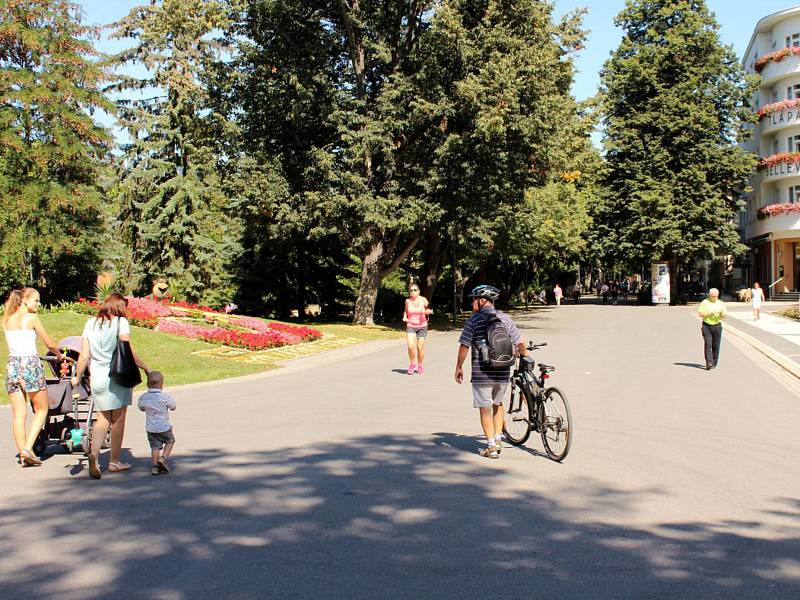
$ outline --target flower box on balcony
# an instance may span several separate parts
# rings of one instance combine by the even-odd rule
[[[754,66],[756,72],[760,73],[769,62],[779,62],[789,56],[796,55],[800,55],[800,47],[792,47],[788,48],[783,48],[771,53],[765,55],[756,60]]]
[[[757,114],[760,119],[765,117],[773,113],[795,108],[800,106],[800,99],[790,99],[765,105],[758,110]]]
[[[794,203],[790,204],[774,204],[765,206],[757,210],[757,217],[760,221],[771,216],[786,214],[800,214],[800,204],[796,204]]]

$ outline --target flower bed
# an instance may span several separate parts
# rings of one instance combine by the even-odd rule
[[[779,62],[789,56],[800,54],[800,47],[792,47],[788,48],[783,48],[763,56],[756,60],[754,67],[756,71],[760,73],[769,62]]]
[[[770,114],[793,108],[800,106],[800,99],[789,99],[791,100],[786,100],[769,104],[764,106],[758,110],[757,114],[760,119]]]
[[[268,322],[252,317],[232,315],[193,304],[182,302],[159,301],[147,298],[127,297],[128,303],[127,313],[131,324],[193,339],[200,339],[207,342],[255,350],[259,350],[317,340],[322,337],[322,333],[309,327],[272,322]],[[97,301],[81,298],[71,308],[81,313],[95,315],[98,309]],[[202,324],[185,320],[187,316],[206,323]]]
[[[800,213],[800,204],[793,204],[775,204],[764,206],[757,211],[757,215],[758,219],[764,219],[771,216],[783,214],[795,214]]]
[[[289,345],[295,343],[286,336],[276,331],[258,332],[235,331],[218,326],[208,327],[173,319],[162,319],[158,326],[158,332],[169,333],[192,339],[199,339],[204,341],[253,350],[258,350]]]

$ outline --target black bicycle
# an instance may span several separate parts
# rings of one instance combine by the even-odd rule
[[[530,356],[521,356],[512,378],[511,392],[504,402],[505,413],[503,431],[507,440],[514,445],[524,444],[529,438],[531,431],[539,431],[547,455],[553,460],[560,462],[566,457],[571,447],[572,435],[572,419],[570,409],[564,394],[557,387],[546,387],[546,382],[555,367],[538,362],[539,377],[534,372],[534,359]],[[529,342],[528,350],[533,351],[547,345],[546,343],[536,344]]]

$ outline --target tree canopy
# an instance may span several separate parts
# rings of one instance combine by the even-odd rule
[[[753,88],[745,76],[731,47],[721,44],[716,21],[703,0],[630,0],[614,22],[625,31],[622,41],[601,72],[605,131],[603,140],[605,152],[604,202],[598,220],[609,257],[629,263],[667,258],[680,262],[726,253],[739,253],[743,248],[736,225],[741,195],[755,166],[755,158],[736,145],[741,122],[749,118],[747,107]]]
[[[5,290],[26,283],[40,286],[45,301],[78,293],[92,281],[101,261],[100,246],[104,236],[104,198],[99,183],[110,149],[110,138],[91,116],[97,109],[114,110],[102,90],[107,75],[91,42],[98,30],[83,25],[79,5],[65,0],[16,0],[0,3],[0,241],[0,279]]]

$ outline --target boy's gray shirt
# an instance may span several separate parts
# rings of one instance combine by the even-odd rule
[[[176,409],[176,402],[167,394],[159,389],[149,389],[139,397],[137,405],[139,409],[146,413],[146,431],[152,433],[160,433],[168,431],[172,428],[169,419],[168,411]]]

